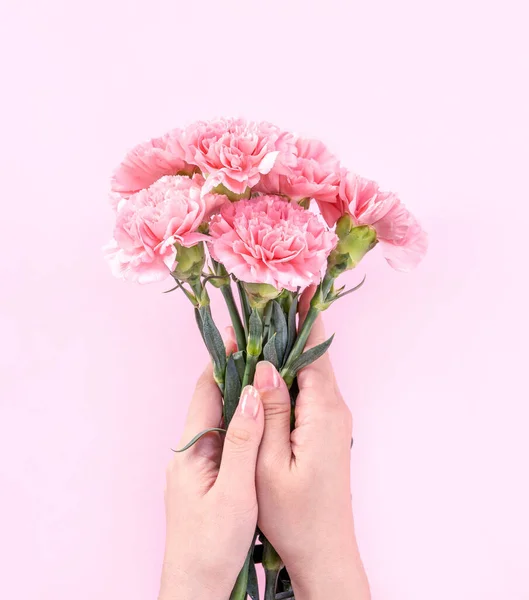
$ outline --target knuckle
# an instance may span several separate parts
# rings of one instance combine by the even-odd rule
[[[231,426],[228,430],[226,434],[225,442],[232,446],[236,448],[243,448],[247,446],[252,437],[251,432],[247,429],[241,427],[237,427]]]
[[[290,414],[291,408],[290,403],[287,403],[278,399],[277,400],[271,399],[263,402],[264,413],[265,419],[274,419],[278,417],[282,417]]]

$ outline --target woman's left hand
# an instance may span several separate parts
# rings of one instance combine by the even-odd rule
[[[257,520],[257,507],[255,477],[257,455],[264,428],[263,410],[259,394],[249,385],[243,392],[239,406],[222,441],[219,433],[207,434],[188,450],[173,457],[167,470],[166,507],[167,529],[166,545],[159,600],[177,600],[228,599],[251,546]],[[211,367],[208,367],[198,381],[190,407],[180,446],[186,444],[198,433],[208,428],[220,426],[222,411],[221,395],[213,379]]]

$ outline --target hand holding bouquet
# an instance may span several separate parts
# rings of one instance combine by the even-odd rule
[[[197,325],[212,360],[215,381],[223,397],[223,426],[197,431],[182,450],[188,448],[204,435],[217,435],[229,425],[245,387],[253,383],[257,363],[265,359],[277,368],[290,392],[293,416],[299,371],[323,355],[332,341],[332,337],[307,350],[306,342],[319,313],[350,292],[335,283],[340,274],[355,267],[367,252],[379,244],[389,264],[400,271],[414,267],[426,252],[427,238],[420,226],[394,193],[381,191],[376,184],[345,169],[320,141],[303,139],[267,123],[253,123],[238,119],[222,119],[211,122],[198,122],[182,130],[177,130],[132,149],[113,175],[111,198],[117,214],[114,238],[106,250],[113,272],[122,278],[147,284],[170,276],[192,303]],[[280,573],[282,560],[262,535],[262,559],[267,575],[267,600],[275,597],[276,592],[289,593],[288,573]],[[218,288],[226,302],[236,336],[237,349],[228,353],[210,309],[210,288]],[[233,600],[257,596],[254,562],[260,555],[253,545],[232,593]],[[302,324],[297,323],[299,294],[309,286],[317,286]],[[232,293],[235,285],[239,303]]]

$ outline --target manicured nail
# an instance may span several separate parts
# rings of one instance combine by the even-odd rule
[[[249,385],[243,389],[241,396],[240,403],[240,411],[242,415],[251,417],[256,418],[259,410],[260,402],[260,398],[259,394],[253,386]]]
[[[262,361],[257,364],[254,380],[255,385],[259,390],[266,391],[280,388],[280,375],[271,363],[266,361]]]

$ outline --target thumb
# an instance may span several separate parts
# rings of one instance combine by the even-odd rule
[[[263,361],[257,364],[254,383],[261,396],[263,404],[265,424],[265,429],[261,446],[260,453],[268,459],[283,458],[291,458],[290,426],[291,412],[291,405],[289,392],[284,381],[271,362]]]
[[[215,487],[224,492],[228,495],[239,499],[247,496],[249,492],[255,497],[255,475],[258,450],[263,434],[264,423],[263,410],[260,396],[257,390],[251,386],[246,386],[242,392],[240,400],[226,433],[220,468]]]

